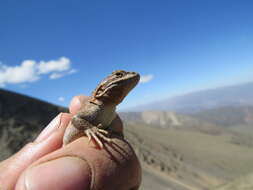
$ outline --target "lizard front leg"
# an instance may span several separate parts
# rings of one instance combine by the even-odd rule
[[[104,135],[106,135],[110,134],[109,133],[109,132],[103,129],[101,129],[102,125],[102,124],[97,125],[99,126],[94,126],[90,128],[89,128],[84,131],[88,138],[90,142],[92,138],[93,138],[99,146],[101,148],[103,148],[103,144],[99,138],[100,138],[110,143],[111,141],[112,140]]]
[[[65,145],[69,143],[82,136],[87,135],[90,143],[91,139],[92,139],[100,146],[98,147],[103,148],[103,144],[101,140],[99,139],[102,139],[107,142],[111,142],[111,139],[105,136],[109,134],[109,132],[103,129],[101,128],[103,128],[102,124],[100,124],[96,126],[93,125],[88,121],[82,118],[74,116],[71,121],[70,125],[67,127],[63,140],[63,144]]]
[[[63,146],[64,146],[70,143],[76,139],[82,136],[85,136],[84,129],[87,129],[90,125],[90,123],[85,120],[81,118],[77,115],[75,115],[70,122],[65,131],[63,139]]]

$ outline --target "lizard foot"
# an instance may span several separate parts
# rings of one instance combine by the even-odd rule
[[[105,130],[101,129],[97,127],[93,127],[85,130],[85,134],[86,134],[89,140],[89,143],[93,137],[93,139],[94,139],[97,144],[98,144],[100,148],[103,148],[103,144],[101,140],[99,138],[103,139],[105,141],[110,143],[111,141],[112,140],[104,135],[108,135],[109,132]]]

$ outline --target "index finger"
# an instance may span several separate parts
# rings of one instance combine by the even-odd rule
[[[84,103],[84,102],[88,101],[89,97],[84,95],[79,95],[74,97],[73,97],[70,103],[69,108],[70,113],[74,115],[75,114],[78,112]]]

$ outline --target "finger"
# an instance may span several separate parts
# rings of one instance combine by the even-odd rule
[[[4,189],[12,189],[15,184],[18,177],[22,171],[34,162],[43,156],[49,153],[54,151],[62,146],[62,140],[65,129],[69,121],[70,121],[71,115],[66,113],[61,113],[54,119],[52,121],[41,133],[34,142],[28,144],[22,149],[17,153],[8,159],[4,161],[0,164],[0,183]],[[1,185],[0,188],[1,190]]]
[[[71,114],[76,114],[80,109],[84,103],[85,102],[87,101],[89,97],[84,95],[81,95],[73,97],[71,101],[69,106],[69,110]]]
[[[21,190],[35,190],[47,189],[54,190],[59,189],[63,190],[72,189],[78,190],[93,189],[101,189],[105,190],[118,189],[122,190],[137,189],[140,184],[141,178],[141,172],[140,165],[134,152],[127,142],[121,139],[113,138],[113,144],[105,144],[103,149],[97,149],[93,143],[88,144],[88,138],[81,137],[72,143],[40,159],[27,169],[20,177],[17,184],[16,189]]]

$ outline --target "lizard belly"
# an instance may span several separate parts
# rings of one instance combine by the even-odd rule
[[[107,128],[111,123],[114,118],[115,120],[116,115],[115,111],[115,107],[111,106],[106,106],[100,107],[96,105],[92,104],[87,104],[83,111],[79,112],[76,116],[75,115],[72,121],[75,127],[81,129],[89,128],[89,127],[93,125],[94,126],[102,125],[101,129],[102,128]]]
[[[111,110],[103,109],[103,111],[102,111],[97,115],[96,119],[96,123],[98,124],[102,124],[103,128],[107,128],[115,118],[116,116],[115,110]]]

